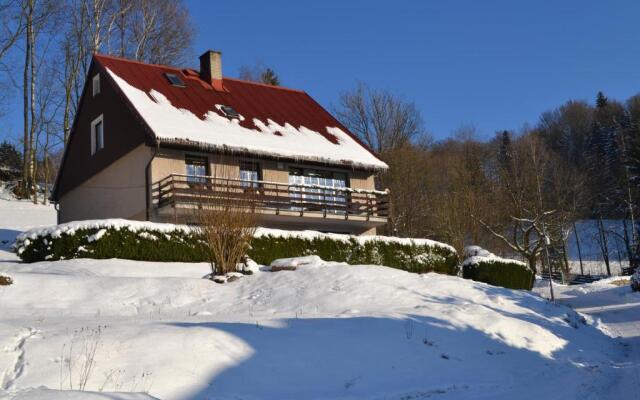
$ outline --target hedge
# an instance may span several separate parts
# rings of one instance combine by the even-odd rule
[[[24,262],[33,262],[77,258],[94,258],[99,259],[116,258],[147,261],[202,262],[206,260],[201,241],[196,230],[186,226],[112,219],[78,222],[37,229],[21,234],[14,245],[19,256]],[[378,264],[417,273],[434,272],[455,275],[459,272],[457,252],[449,245],[424,239],[405,239],[377,236],[370,237],[329,234],[308,231],[298,232],[259,228],[247,255],[260,264],[268,264],[275,259],[311,255],[317,255],[327,261],[345,262],[351,264]]]
[[[481,249],[480,255],[467,254],[469,250],[465,249],[465,255],[470,256],[463,261],[462,270],[462,274],[463,278],[512,289],[519,289],[532,290],[535,278],[534,274],[525,263],[515,260],[501,258]]]

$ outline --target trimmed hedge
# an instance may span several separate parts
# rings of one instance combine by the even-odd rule
[[[351,264],[369,264],[382,265],[417,273],[435,272],[444,274],[457,275],[459,270],[457,253],[451,248],[412,243],[411,244],[389,240],[374,240],[361,241],[354,237],[344,240],[336,240],[330,236],[309,238],[291,236],[287,237],[281,237],[268,235],[254,238],[248,255],[257,262],[261,264],[268,264],[275,259],[311,255],[316,255],[325,260],[330,261],[345,262]]]
[[[491,257],[473,256],[465,260],[462,267],[462,274],[463,278],[486,283],[496,286],[512,289],[519,289],[532,290],[535,278],[534,273],[529,269],[527,265],[519,261],[500,258],[491,254]]]
[[[200,237],[191,229],[184,227],[168,229],[166,224],[155,224],[163,229],[153,229],[154,223],[135,223],[130,226],[120,220],[112,226],[105,220],[70,228],[56,229],[51,228],[20,235],[15,245],[18,255],[26,262],[80,258],[94,258],[98,259],[117,258],[145,261],[178,262],[204,262],[206,258]],[[317,255],[327,261],[345,262],[351,264],[372,264],[383,265],[417,273],[436,272],[455,276],[459,271],[457,254],[452,247],[432,241],[377,237],[371,238],[303,232],[294,232],[263,229],[253,240],[248,256],[258,263],[267,265],[275,259],[311,255]]]

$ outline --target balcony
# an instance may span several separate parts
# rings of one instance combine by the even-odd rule
[[[313,185],[292,184],[264,181],[254,181],[206,176],[194,176],[178,174],[172,174],[152,185],[152,198],[158,220],[176,222],[184,220],[196,207],[221,201],[233,201],[252,209],[262,214],[262,221],[267,226],[285,229],[300,229],[331,230],[349,232],[356,232],[382,225],[387,221],[389,206],[387,191],[364,190]]]

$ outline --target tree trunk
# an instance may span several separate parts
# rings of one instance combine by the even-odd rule
[[[535,255],[530,255],[526,257],[529,267],[534,273],[534,275],[537,271],[537,255],[533,254]]]
[[[30,177],[31,149],[30,145],[29,136],[29,74],[31,46],[32,45],[30,32],[33,28],[32,24],[33,10],[33,0],[29,0],[27,10],[26,22],[25,55],[23,74],[23,155],[22,178],[20,189],[20,197],[27,197],[30,189],[29,181]]]
[[[43,199],[42,204],[46,205],[48,204],[49,192],[50,171],[49,158],[49,154],[50,138],[51,132],[48,126],[45,132],[45,140],[43,152],[43,170],[44,186]]]
[[[31,119],[29,133],[29,139],[32,156],[31,169],[31,177],[33,189],[33,203],[37,205],[37,153],[36,149],[37,145],[35,136],[36,124],[35,104],[36,78],[35,53],[35,36],[32,22],[27,28],[30,43],[31,43],[29,51],[30,63],[30,113]],[[34,0],[30,0],[30,8],[32,9]]]
[[[581,275],[584,275],[583,264],[583,262],[581,252],[580,240],[578,234],[577,228],[574,220],[573,222],[574,233],[576,240],[576,242],[578,253],[579,258]]]
[[[609,259],[609,253],[606,235],[602,218],[601,214],[598,219],[598,226],[600,241],[600,245],[603,258],[605,263],[607,274],[609,276],[611,276],[610,264]]]

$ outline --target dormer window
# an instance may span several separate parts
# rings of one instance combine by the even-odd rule
[[[223,105],[219,107],[221,111],[222,111],[225,116],[231,119],[240,119],[240,115],[235,109],[230,106],[227,106]]]
[[[101,89],[100,86],[100,74],[97,74],[93,77],[92,82],[92,94],[94,97],[99,94]]]
[[[164,73],[165,76],[172,86],[178,87],[182,87],[183,88],[187,86],[185,84],[182,80],[177,74],[173,73]]]

